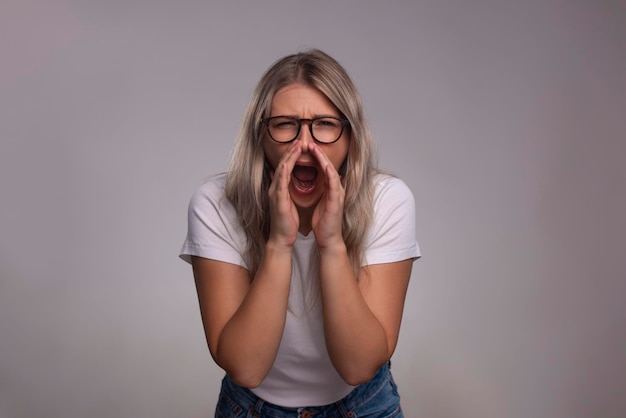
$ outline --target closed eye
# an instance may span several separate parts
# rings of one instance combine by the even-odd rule
[[[277,119],[273,119],[271,122],[271,127],[275,129],[290,129],[297,128],[299,123],[295,120],[287,118],[279,118]]]
[[[340,124],[338,120],[333,119],[329,118],[324,118],[326,119],[318,119],[314,120],[314,123],[315,127],[324,128],[336,128],[340,127]]]

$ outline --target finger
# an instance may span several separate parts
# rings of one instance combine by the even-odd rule
[[[316,144],[311,144],[310,149],[313,154],[317,158],[320,165],[325,174],[325,181],[330,190],[342,191],[343,187],[341,183],[341,177],[331,161],[323,150]]]
[[[341,178],[338,173],[331,164],[327,165],[325,170],[327,187],[327,193],[329,201],[333,202],[337,204],[342,205],[342,198],[344,194],[343,186],[341,183]]]
[[[290,173],[298,158],[301,153],[301,148],[300,141],[296,140],[291,145],[284,154],[283,154],[278,163],[276,169],[278,171],[280,166],[285,162]]]
[[[325,173],[329,166],[332,171],[336,171],[332,163],[326,154],[318,145],[314,143],[309,143],[309,149],[318,161],[320,166]]]
[[[292,172],[297,160],[301,154],[301,147],[299,141],[295,141],[293,146],[283,157],[281,161],[281,170],[279,182],[279,188],[286,190],[288,187],[291,177]]]
[[[289,180],[286,174],[286,164],[283,162],[278,165],[275,173],[273,181],[270,187],[270,197],[272,201],[271,205],[275,207],[278,211],[278,213],[284,213],[288,210],[290,197],[288,189]]]
[[[278,190],[283,192],[286,194],[287,193],[290,180],[290,171],[287,166],[287,163],[283,162],[280,166],[280,170],[278,182]]]
[[[295,140],[293,144],[288,153],[285,154],[282,159],[285,164],[288,171],[288,175],[290,175],[298,159],[302,152],[302,148],[299,140]]]
[[[287,177],[289,177],[297,159],[301,152],[301,148],[299,145],[298,141],[294,141],[294,142],[287,150],[283,155],[279,161],[275,169],[275,172],[270,172],[271,180],[270,190],[280,188],[283,177],[283,172],[288,171]],[[293,163],[289,164],[286,170],[280,169],[284,164],[288,164],[287,163],[293,160]]]
[[[337,171],[331,163],[326,166],[325,172],[328,186],[332,189],[339,190],[343,190],[343,186],[341,182],[341,177]]]

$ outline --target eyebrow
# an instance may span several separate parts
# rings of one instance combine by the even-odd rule
[[[279,117],[277,116],[290,117],[296,119],[309,119],[322,118],[329,117],[341,119],[342,117],[341,115],[325,114],[316,114],[314,115],[310,118],[300,118],[299,115],[291,114],[292,115],[286,114],[276,114],[278,115],[273,115],[269,117]]]

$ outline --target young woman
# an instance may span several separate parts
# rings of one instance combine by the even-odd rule
[[[199,188],[190,201],[188,233],[180,257],[192,263],[207,343],[214,361],[226,371],[215,417],[267,417],[402,417],[399,396],[388,365],[397,343],[405,297],[413,261],[420,255],[415,236],[415,211],[412,193],[401,180],[378,172],[373,163],[373,145],[358,92],[341,64],[320,50],[312,50],[281,58],[262,76],[245,113],[240,137],[228,173],[211,178]]]

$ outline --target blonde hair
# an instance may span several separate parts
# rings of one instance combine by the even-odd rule
[[[293,83],[300,83],[317,89],[327,96],[349,122],[351,138],[347,157],[339,170],[345,190],[345,199],[342,232],[352,267],[356,275],[361,265],[365,242],[373,214],[373,177],[376,170],[374,162],[373,139],[365,119],[360,95],[345,69],[334,59],[320,50],[314,49],[284,57],[273,64],[262,77],[256,87],[245,112],[239,137],[231,161],[226,183],[226,197],[233,203],[246,235],[248,244],[246,256],[250,273],[254,277],[264,253],[265,244],[269,236],[269,207],[268,190],[270,183],[269,165],[266,161],[262,144],[265,134],[261,121],[263,117],[268,117],[274,95],[282,88]]]

